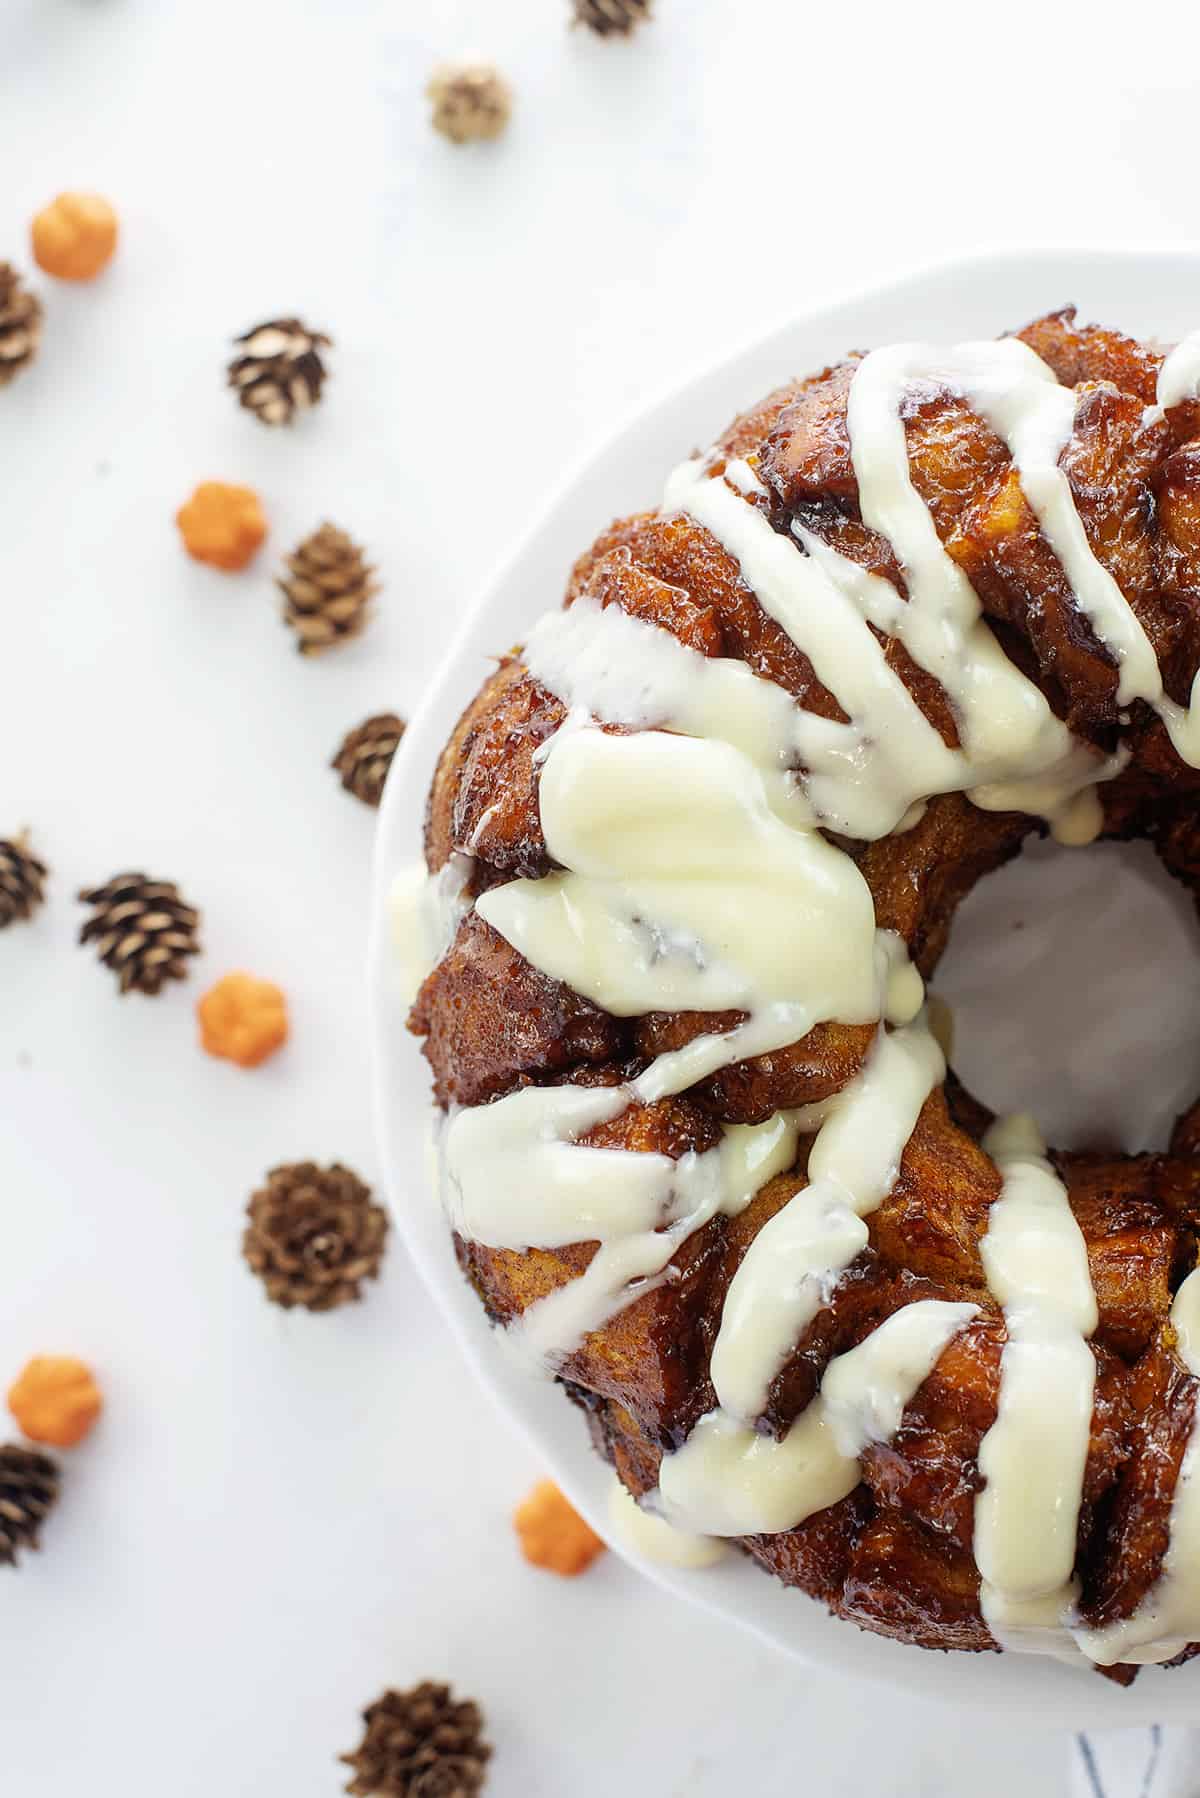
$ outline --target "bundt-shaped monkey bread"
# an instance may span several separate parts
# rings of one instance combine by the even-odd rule
[[[1169,1153],[1123,1156],[1048,1151],[1029,1117],[995,1120],[949,1076],[923,1000],[960,899],[1038,830],[1077,846],[1101,836],[1149,838],[1172,874],[1200,883],[1200,708],[1190,709],[1200,642],[1200,332],[1168,354],[1077,320],[1069,308],[993,343],[877,349],[774,392],[669,478],[662,508],[614,523],[573,568],[566,598],[493,673],[452,732],[432,781],[425,846],[445,937],[410,1015],[434,1074],[441,1188],[463,1269],[495,1323],[585,1409],[596,1443],[642,1508],[683,1532],[728,1538],[770,1571],[864,1628],[932,1649],[1038,1651],[1094,1664],[1126,1683],[1140,1662],[1185,1660],[1200,1644],[1200,1271],[1200,1129],[1185,1117]]]

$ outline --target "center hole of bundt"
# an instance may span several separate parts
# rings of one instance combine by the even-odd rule
[[[953,1066],[973,1094],[998,1112],[1031,1111],[1050,1144],[1064,1148],[1104,1147],[1132,1152],[1166,1147],[1174,1118],[1200,1094],[1200,942],[1192,897],[1164,871],[1148,843],[1104,843],[1076,850],[1034,840],[1017,859],[979,883],[958,910],[946,950],[929,986],[951,1006],[954,1023]]]

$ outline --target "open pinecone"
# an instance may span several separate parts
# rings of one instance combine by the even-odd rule
[[[360,633],[366,621],[368,603],[379,589],[362,551],[345,533],[327,521],[300,544],[287,560],[287,574],[276,579],[285,599],[284,622],[297,633],[299,652],[309,656]]]
[[[27,834],[23,833],[13,839],[0,839],[0,929],[16,921],[27,921],[44,899],[43,885],[48,873],[47,867],[31,851]]]
[[[199,913],[181,899],[175,883],[155,881],[138,872],[118,874],[101,886],[80,891],[79,900],[96,908],[92,917],[80,928],[79,942],[94,944],[101,961],[117,974],[121,994],[134,989],[155,996],[166,981],[186,978],[186,959],[200,952],[197,932]]]
[[[59,1477],[57,1465],[48,1455],[16,1444],[0,1445],[0,1565],[15,1565],[19,1550],[38,1548],[40,1525],[58,1497]]]
[[[228,367],[228,385],[238,392],[240,404],[269,426],[291,423],[297,411],[307,409],[319,400],[326,372],[319,350],[332,347],[332,340],[324,334],[311,331],[297,318],[267,321],[234,340],[240,351]]]
[[[471,1701],[455,1701],[447,1684],[425,1680],[407,1692],[388,1690],[364,1711],[365,1736],[355,1752],[340,1757],[355,1773],[345,1790],[355,1798],[474,1798],[482,1790],[492,1749],[482,1738],[483,1717],[478,1705]]]
[[[247,1207],[248,1225],[243,1236],[243,1254],[249,1266],[262,1280],[269,1298],[287,1310],[298,1305],[316,1313],[359,1299],[362,1280],[378,1276],[388,1227],[387,1214],[371,1200],[370,1189],[349,1169],[336,1163],[324,1169],[309,1161],[270,1169],[266,1186],[253,1194]]]
[[[331,763],[340,776],[342,787],[369,806],[378,807],[394,753],[405,731],[404,721],[393,712],[373,716],[347,734]]]
[[[7,385],[35,356],[40,342],[43,317],[42,305],[37,296],[24,285],[16,269],[8,262],[0,262],[0,387]]]
[[[585,26],[599,36],[619,35],[628,36],[640,24],[648,20],[652,13],[652,0],[573,0],[573,24]]]
[[[433,125],[436,130],[456,144],[496,138],[504,129],[511,114],[512,93],[507,83],[493,66],[481,64],[444,65],[435,70],[427,85],[427,94],[433,105]]]

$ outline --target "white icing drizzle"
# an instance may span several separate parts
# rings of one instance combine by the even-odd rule
[[[771,1383],[868,1238],[866,1220],[889,1193],[924,1102],[945,1071],[918,977],[899,938],[876,928],[869,892],[854,862],[818,833],[824,824],[869,841],[913,826],[932,795],[962,790],[979,806],[1042,815],[1064,842],[1088,842],[1103,822],[1095,788],[1125,764],[1074,741],[1035,686],[1007,661],[965,576],[945,550],[910,476],[901,406],[913,383],[958,391],[1007,443],[1028,502],[1084,613],[1119,667],[1119,702],[1143,698],[1161,715],[1181,756],[1200,766],[1200,715],[1167,699],[1149,641],[1120,590],[1092,552],[1059,461],[1073,429],[1076,399],[1022,342],[1006,340],[940,352],[909,344],[864,357],[851,384],[847,421],[863,520],[890,541],[904,572],[907,598],[800,527],[782,537],[759,504],[767,490],[746,461],[696,458],[670,476],[663,509],[685,511],[724,546],[762,606],[807,656],[848,721],[821,720],[740,661],[705,657],[654,626],[586,597],[535,627],[524,656],[531,673],[568,706],[567,722],[539,751],[541,824],[556,873],[490,889],[476,909],[534,965],[620,1017],[661,1010],[740,1011],[747,1021],[663,1055],[623,1086],[531,1088],[448,1118],[442,1133],[441,1188],[455,1230],[496,1249],[596,1244],[587,1271],[528,1308],[506,1336],[527,1358],[550,1370],[617,1311],[666,1278],[679,1246],[714,1217],[737,1215],[773,1177],[795,1166],[799,1137],[813,1134],[806,1182],[755,1235],[728,1290],[710,1367],[719,1404],[662,1463],[659,1492],[644,1506],[614,1495],[614,1523],[641,1552],[692,1565],[712,1557],[711,1537],[787,1529],[854,1490],[867,1444],[892,1440],[915,1393],[976,1306],[923,1300],[902,1308],[828,1367],[817,1396],[779,1440],[757,1431]],[[1173,1505],[1171,1542],[1159,1582],[1135,1616],[1101,1633],[1077,1627],[1072,1564],[1092,1411],[1096,1309],[1083,1238],[1033,1125],[1012,1119],[987,1137],[1004,1179],[981,1249],[988,1281],[1007,1321],[996,1421],[981,1443],[975,1537],[985,1619],[1000,1643],[1080,1659],[1164,1659],[1200,1632],[1200,1421],[1194,1426]],[[718,1147],[678,1158],[596,1147],[581,1139],[628,1108],[679,1093],[732,1062],[784,1048],[824,1019],[879,1027],[860,1075],[822,1104],[725,1130]],[[871,627],[896,640],[944,688],[961,744],[949,749],[888,663]],[[1161,409],[1200,391],[1200,331],[1167,357],[1158,380]],[[1173,1313],[1186,1366],[1200,1377],[1200,1272],[1182,1286]]]
[[[416,862],[396,875],[388,895],[388,912],[393,951],[397,967],[401,1001],[411,1004],[425,978],[448,949],[465,908],[461,895],[470,875],[470,858],[453,854],[436,877],[429,877],[422,862]]]
[[[662,1565],[692,1569],[708,1568],[726,1557],[729,1551],[725,1543],[715,1537],[697,1534],[677,1528],[656,1512],[635,1500],[615,1474],[610,1485],[608,1508],[609,1527],[617,1542],[639,1557]]]
[[[981,709],[954,692],[952,637],[961,616],[979,608],[971,587],[942,548],[930,514],[911,483],[899,404],[912,382],[936,383],[959,391],[1007,444],[1042,534],[1058,558],[1080,608],[1119,667],[1118,703],[1144,699],[1162,718],[1178,755],[1192,766],[1200,766],[1200,711],[1180,707],[1166,695],[1153,646],[1115,579],[1092,551],[1059,458],[1071,435],[1076,406],[1074,392],[1059,385],[1052,371],[1021,339],[1011,338],[964,344],[948,352],[916,343],[875,351],[860,362],[849,392],[848,419],[863,520],[890,539],[906,573],[911,611],[932,630],[934,666],[925,659],[927,649],[904,639],[915,659],[939,677],[955,699],[969,741],[981,716],[990,732],[1005,729],[1004,710],[988,698]],[[1199,353],[1189,337],[1166,384],[1169,393],[1185,385]]]
[[[532,1364],[554,1368],[595,1329],[656,1280],[685,1239],[717,1214],[736,1215],[765,1183],[794,1163],[802,1113],[777,1113],[761,1125],[727,1127],[717,1148],[679,1158],[588,1146],[576,1140],[599,1124],[620,1115],[637,1096],[635,1086],[595,1089],[570,1087],[525,1089],[493,1104],[457,1112],[445,1128],[442,1158],[442,1193],[450,1220],[459,1234],[498,1249],[554,1248],[583,1241],[600,1245],[584,1273],[531,1306],[508,1332],[512,1344]]]
[[[951,1339],[977,1311],[974,1305],[922,1299],[894,1313],[856,1348],[830,1362],[820,1392],[780,1440],[757,1433],[722,1410],[703,1417],[680,1450],[663,1458],[659,1488],[666,1517],[680,1526],[718,1536],[782,1531],[850,1494],[860,1479],[859,1457],[869,1442],[890,1440],[898,1428],[903,1411]]]
[[[1200,398],[1200,329],[1185,336],[1165,358],[1159,370],[1156,395],[1158,407],[1164,411],[1186,401]]]
[[[423,863],[416,863],[396,876],[389,891],[388,908],[393,953],[397,971],[399,993],[403,1003],[411,1005],[427,975],[435,964],[438,953],[437,942],[428,926],[428,905],[432,887]]]
[[[1002,1353],[997,1418],[980,1445],[978,1464],[986,1483],[975,1504],[975,1558],[981,1574],[981,1612],[999,1640],[1042,1619],[1056,1629],[1076,1598],[1072,1572],[1093,1405],[1095,1361],[1086,1339],[1095,1329],[1098,1316],[1084,1239],[1031,1118],[1018,1116],[994,1125],[983,1141],[1003,1175],[1002,1193],[992,1206],[981,1252],[990,1291],[1003,1308],[1008,1339]]]
[[[1025,494],[1046,539],[1058,555],[1080,607],[1121,668],[1118,702],[1157,697],[1162,685],[1152,648],[1116,583],[1091,552],[1059,458],[1071,434],[1076,402],[1073,390],[1060,386],[1050,368],[1019,338],[963,344],[948,352],[924,345],[900,345],[871,353],[859,366],[850,390],[848,416],[863,520],[889,538],[902,563],[918,619],[926,626],[925,654],[939,662],[952,651],[952,635],[944,627],[963,614],[976,619],[979,605],[965,577],[942,549],[932,517],[911,482],[899,403],[914,383],[954,386],[1008,445]],[[969,734],[982,723],[991,731],[1008,729],[1001,713],[989,700],[983,708],[969,702],[962,708]],[[938,671],[920,654],[922,665]]]
[[[1200,1411],[1194,1419],[1172,1501],[1169,1542],[1160,1576],[1133,1615],[1099,1630],[1076,1629],[1074,1637],[1087,1657],[1101,1665],[1159,1663],[1173,1658],[1200,1634]],[[1177,1353],[1190,1374],[1200,1379],[1200,1271],[1190,1273],[1177,1290],[1170,1317],[1178,1336]]]
[[[727,744],[743,752],[763,776],[774,808],[797,824],[812,821],[813,811],[787,770],[797,762],[796,718],[801,715],[790,695],[737,659],[705,657],[668,633],[611,605],[603,608],[585,595],[567,609],[545,615],[532,630],[522,658],[536,679],[571,707],[601,722],[648,729],[667,726],[676,732]]]
[[[682,466],[669,479],[663,508],[684,510],[709,530],[736,561],[759,602],[808,656],[820,681],[837,697],[850,722],[840,724],[797,709],[793,735],[809,798],[823,822],[864,839],[877,839],[896,829],[914,804],[942,791],[963,790],[985,809],[1024,809],[1052,819],[1074,840],[1080,839],[1077,795],[1116,772],[1119,763],[1104,760],[1076,741],[1054,716],[1040,690],[1009,662],[980,616],[978,599],[940,544],[926,508],[908,480],[902,428],[898,434],[906,484],[936,549],[937,582],[913,578],[907,603],[888,580],[868,573],[802,529],[792,543],[699,458]],[[869,623],[902,640],[916,661],[942,682],[963,720],[964,748],[949,749],[890,665]],[[1094,798],[1086,799],[1084,831],[1094,837],[1099,825]],[[852,399],[869,359],[864,360],[850,390]]]
[[[764,784],[752,761],[727,743],[650,731],[624,737],[580,729],[556,738],[543,766],[539,799],[547,849],[567,872],[495,887],[476,904],[479,913],[535,964],[616,1015],[635,1016],[653,1010],[778,1009],[778,1046],[795,1039],[822,1018],[864,1022],[878,1015],[873,948],[875,922],[870,892],[853,862],[812,830],[787,824],[771,809]]]
[[[868,1243],[866,1220],[894,1185],[902,1155],[928,1093],[944,1076],[945,1064],[933,1036],[920,1024],[889,1033],[881,1029],[861,1073],[846,1087],[813,1144],[809,1158],[807,1186],[769,1220],[755,1236],[730,1285],[712,1355],[711,1376],[721,1406],[733,1418],[749,1424],[764,1410],[770,1385],[799,1337],[830,1298],[840,1276]]]

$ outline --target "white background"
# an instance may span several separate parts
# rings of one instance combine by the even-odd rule
[[[364,1306],[316,1319],[269,1308],[237,1255],[243,1202],[276,1160],[340,1157],[374,1179],[361,973],[372,822],[325,766],[344,730],[374,709],[412,709],[458,616],[562,468],[660,390],[791,313],[933,255],[1012,242],[1171,242],[1195,236],[1193,58],[1148,7],[1117,38],[1102,11],[1016,5],[986,20],[964,7],[821,10],[784,0],[659,0],[659,20],[628,45],[566,33],[560,0],[335,5],[335,0],[0,0],[0,254],[25,262],[28,216],[61,186],[94,186],[114,198],[125,226],[118,262],[93,288],[42,284],[47,334],[39,365],[0,395],[0,835],[28,823],[54,871],[49,906],[0,938],[0,1386],[36,1351],[79,1352],[97,1364],[110,1399],[102,1427],[73,1456],[43,1554],[0,1576],[0,1788],[24,1798],[335,1794],[360,1707],[385,1686],[444,1674],[488,1708],[497,1798],[746,1793],[1049,1794],[1063,1789],[1061,1745],[799,1670],[648,1589],[610,1558],[570,1585],[526,1569],[506,1518],[540,1468],[481,1401],[397,1245]],[[74,943],[75,889],[131,864],[177,881],[204,913],[204,955],[186,988],[118,1001],[113,979]],[[303,662],[279,624],[270,576],[281,554],[327,514],[364,540],[386,583],[369,635],[335,656]],[[227,337],[264,316],[295,311],[337,337],[326,404],[291,435],[258,428],[220,388]],[[253,1075],[207,1060],[195,1046],[192,1004],[204,984],[238,965],[280,980],[293,999],[294,1042]],[[496,146],[456,150],[430,133],[420,89],[433,61],[475,47],[496,56],[518,91],[512,132]],[[183,559],[171,518],[195,481],[246,480],[263,492],[273,534],[254,572],[226,578]],[[1137,964],[1190,945],[1191,922],[1163,898]],[[1149,1045],[1166,1067],[1197,1051],[1179,1020],[1178,1038]]]

